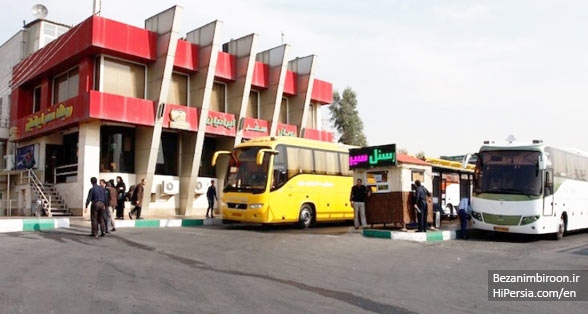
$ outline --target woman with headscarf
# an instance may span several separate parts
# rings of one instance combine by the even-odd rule
[[[116,219],[124,219],[124,209],[126,186],[123,180],[120,176],[117,176],[116,179],[117,183],[116,184],[116,189],[118,194],[117,198],[116,215]]]

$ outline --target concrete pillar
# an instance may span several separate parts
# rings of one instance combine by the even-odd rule
[[[98,178],[100,170],[99,168],[100,156],[100,131],[101,121],[93,121],[88,123],[82,123],[79,125],[78,158],[78,176],[77,181],[80,190],[77,192],[84,196],[82,198],[82,204],[79,204],[79,207],[74,204],[69,204],[70,207],[75,208],[84,208],[88,191],[91,187],[90,178],[94,177]],[[82,215],[85,217],[89,217],[90,211]]]
[[[179,32],[180,18],[183,7],[176,6],[156,15],[145,21],[145,28],[158,34],[157,43],[157,55],[155,63],[149,66],[147,81],[148,99],[154,99],[155,113],[154,127],[141,127],[137,128],[137,143],[135,153],[135,163],[138,183],[142,177],[146,179],[145,193],[142,202],[142,208],[144,212],[148,211],[151,199],[151,193],[154,175],[161,139],[161,135],[163,123],[163,107],[167,101],[175,57],[177,42],[179,38]]]
[[[257,54],[257,61],[262,62],[269,65],[269,85],[267,90],[260,95],[261,119],[270,121],[270,126],[269,135],[276,135],[281,103],[282,101],[288,62],[287,61],[287,57],[290,47],[289,45],[282,45]]]
[[[256,45],[258,36],[254,33],[236,40],[231,40],[228,44],[230,54],[236,56],[237,60],[236,75],[236,81],[228,85],[227,92],[227,98],[229,106],[229,113],[235,114],[237,121],[241,121],[245,116],[251,90],[251,86],[255,64],[255,55],[253,51]],[[243,137],[243,129],[238,129],[235,137],[233,146],[241,141]]]
[[[181,144],[180,199],[180,207],[177,213],[179,215],[184,215],[190,212],[193,204],[197,178],[200,165],[206,129],[206,123],[208,115],[212,90],[220,45],[220,39],[219,35],[222,24],[220,21],[214,21],[202,27],[192,31],[186,35],[186,40],[199,46],[199,53],[198,72],[190,78],[190,105],[195,107],[200,108],[198,130],[196,136],[182,136]]]
[[[289,114],[291,123],[297,125],[299,132],[299,136],[302,136],[306,127],[306,120],[308,115],[307,113],[311,98],[314,79],[314,72],[315,56],[311,55],[306,57],[294,59],[289,62],[288,67],[290,71],[297,73],[297,87],[296,96],[290,98],[290,110]]]

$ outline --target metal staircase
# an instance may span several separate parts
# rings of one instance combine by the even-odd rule
[[[28,169],[27,172],[29,184],[32,192],[33,208],[37,210],[37,215],[41,215],[43,213],[50,217],[55,216],[70,216],[71,213],[65,202],[58,192],[53,184],[43,183],[32,169]]]

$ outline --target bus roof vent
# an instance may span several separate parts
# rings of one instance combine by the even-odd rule
[[[485,144],[490,144],[490,141],[488,140],[486,140],[482,143]]]
[[[536,139],[531,142],[534,144],[539,144],[544,142],[541,140],[536,140]]]

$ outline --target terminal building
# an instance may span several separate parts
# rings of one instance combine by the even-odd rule
[[[30,215],[38,199],[55,214],[82,215],[91,176],[108,180],[120,176],[128,187],[142,178],[146,179],[143,213],[147,216],[192,215],[204,214],[207,205],[204,194],[212,179],[222,185],[225,174],[222,166],[211,167],[212,154],[217,150],[226,150],[243,141],[260,136],[275,135],[301,137],[333,142],[333,133],[321,130],[320,106],[332,103],[332,84],[316,78],[316,56],[289,59],[289,45],[285,44],[260,52],[257,33],[225,42],[221,42],[222,22],[214,21],[183,34],[178,27],[184,9],[175,6],[145,20],[144,28],[136,27],[95,14],[72,28],[40,18],[30,23],[20,32],[0,47],[2,69],[0,85],[0,151],[4,158],[4,170],[0,172],[1,215]]]

